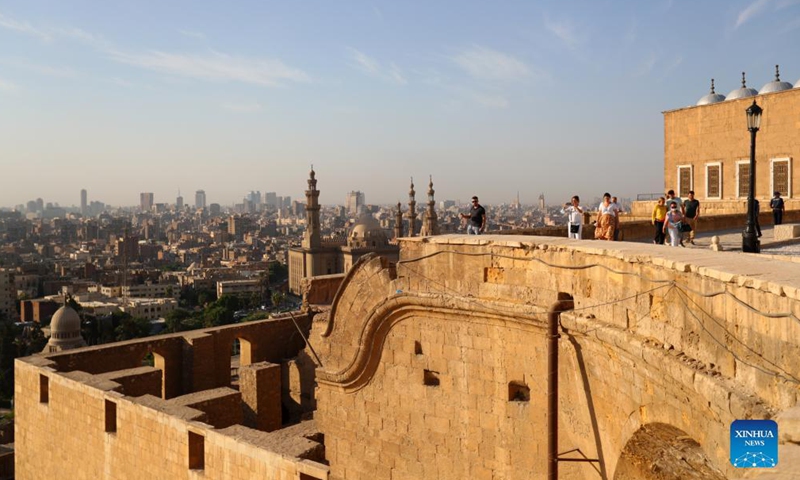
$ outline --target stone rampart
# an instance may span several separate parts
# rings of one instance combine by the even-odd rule
[[[514,479],[544,478],[545,466],[546,311],[561,294],[574,298],[575,310],[561,315],[560,364],[560,451],[579,449],[575,454],[598,459],[601,477],[613,478],[624,447],[631,442],[627,458],[637,457],[636,446],[649,444],[630,440],[650,424],[683,433],[708,471],[725,478],[734,474],[727,458],[730,421],[745,418],[768,418],[797,404],[800,381],[800,321],[790,313],[799,312],[800,282],[793,264],[740,253],[666,249],[648,244],[581,242],[557,238],[498,236],[444,236],[401,240],[401,258],[396,267],[374,257],[359,263],[345,280],[323,325],[315,322],[311,342],[320,353],[324,367],[318,370],[317,420],[324,434],[333,479],[507,478]],[[560,478],[597,478],[597,471],[589,463],[563,463]]]

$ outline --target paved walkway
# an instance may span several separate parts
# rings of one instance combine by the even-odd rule
[[[740,229],[709,232],[704,232],[701,223],[700,228],[695,237],[695,246],[685,242],[686,248],[698,248],[709,249],[711,244],[711,239],[714,235],[719,236],[721,245],[725,251],[741,251],[742,247],[742,234],[744,226]],[[793,245],[786,249],[786,242],[781,242],[775,245],[774,234],[774,227],[770,225],[762,227],[762,236],[760,239],[762,250],[771,250],[773,249],[787,252],[796,250]],[[649,243],[645,240],[640,240],[641,243]],[[796,241],[800,244],[800,237]]]

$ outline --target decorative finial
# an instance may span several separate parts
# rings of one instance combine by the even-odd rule
[[[432,176],[433,175],[429,175],[429,187],[433,188]]]
[[[742,72],[742,88],[746,88],[746,85],[745,72]]]
[[[714,80],[712,77],[711,82],[711,88],[710,92],[711,94],[715,94]]]
[[[778,82],[780,81],[779,70],[779,65],[776,64],[776,72],[775,76],[776,80],[774,81]]]

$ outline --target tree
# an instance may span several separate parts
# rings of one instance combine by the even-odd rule
[[[276,291],[272,293],[272,298],[273,306],[277,308],[278,307],[283,304],[285,298],[284,294],[278,291]]]
[[[124,313],[120,318],[119,323],[115,329],[116,339],[120,341],[146,337],[150,334],[151,328],[150,321],[141,317],[132,317],[130,314]]]
[[[277,261],[273,261],[268,265],[269,271],[269,280],[272,285],[277,284],[287,279],[288,277],[288,268],[284,265]]]
[[[168,312],[165,316],[165,320],[166,324],[165,333],[175,333],[191,329],[192,324],[191,320],[193,320],[191,311],[179,308]],[[195,322],[198,324],[201,322]]]

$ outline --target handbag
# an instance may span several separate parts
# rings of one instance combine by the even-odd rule
[[[576,224],[570,224],[569,229],[570,233],[573,234],[578,234],[580,230],[580,225]]]
[[[691,232],[692,230],[692,226],[687,223],[680,223],[680,226],[679,231],[682,232]]]

